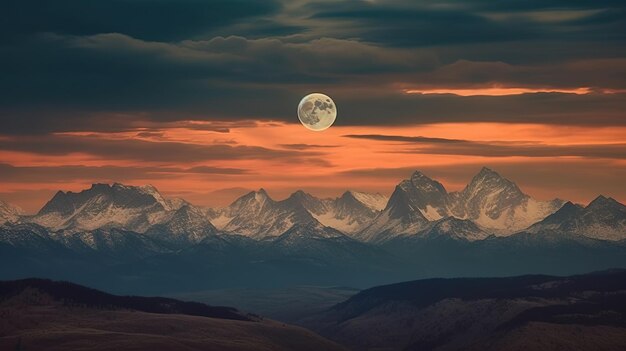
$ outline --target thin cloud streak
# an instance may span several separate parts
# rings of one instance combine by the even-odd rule
[[[602,144],[549,145],[545,144],[514,141],[501,141],[479,142],[467,140],[436,138],[397,136],[391,135],[345,135],[345,137],[384,141],[391,141],[403,143],[425,144],[415,148],[401,148],[388,152],[452,155],[464,155],[488,157],[573,157],[626,159],[626,143]]]
[[[450,88],[446,89],[442,88],[438,89],[408,89],[403,91],[407,94],[449,94],[461,96],[497,96],[516,95],[538,93],[557,93],[582,95],[591,93],[593,90],[587,87],[570,89],[548,88],[544,89],[536,88],[523,88],[501,87],[487,87],[485,88],[461,89]]]

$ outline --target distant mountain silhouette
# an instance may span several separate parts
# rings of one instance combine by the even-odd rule
[[[76,305],[86,307],[104,309],[126,309],[152,313],[171,314],[179,314],[245,321],[250,321],[250,318],[230,307],[212,306],[195,302],[185,302],[169,298],[157,297],[123,296],[112,295],[104,292],[68,282],[32,278],[12,281],[0,281],[0,301],[8,299],[19,294],[28,289],[33,289],[50,296],[55,300],[71,306]]]
[[[613,199],[600,195],[585,207],[575,205],[570,202],[566,203],[560,210],[552,214],[541,221],[531,226],[528,231],[534,233],[552,231],[563,234],[586,236],[591,238],[614,241],[626,240],[626,206]]]
[[[432,277],[514,275],[527,273],[572,274],[613,267],[626,267],[626,206],[602,195],[585,207],[560,200],[538,201],[523,193],[517,185],[491,169],[482,168],[461,192],[448,192],[441,183],[418,171],[399,183],[389,199],[379,194],[346,191],[340,197],[321,199],[300,190],[281,200],[275,200],[263,189],[245,194],[226,207],[210,209],[195,206],[181,199],[167,199],[153,186],[140,186],[96,184],[81,192],[59,192],[34,216],[21,215],[10,205],[1,203],[0,220],[0,278],[15,279],[33,276],[69,280],[120,293],[157,293],[231,287],[271,287],[295,284],[344,285],[364,287],[408,279]]]
[[[559,209],[564,201],[557,199],[546,202],[538,201],[523,193],[516,184],[490,169],[484,167],[461,192],[448,193],[442,184],[418,171],[414,172],[411,177],[400,182],[396,187],[385,209],[366,227],[356,236],[364,241],[383,242],[399,236],[416,235],[432,222],[447,217],[473,221],[486,232],[502,236],[508,236],[524,229]]]

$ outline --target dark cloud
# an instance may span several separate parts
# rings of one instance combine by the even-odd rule
[[[307,27],[302,25],[288,24],[276,20],[265,18],[260,18],[255,20],[248,20],[225,27],[216,30],[213,34],[224,37],[233,36],[239,36],[254,39],[258,39],[268,37],[282,37],[295,35],[307,31]]]
[[[549,145],[527,142],[477,142],[464,140],[437,138],[399,136],[389,135],[347,135],[344,137],[384,141],[393,141],[403,143],[405,148],[393,151],[400,153],[413,153],[447,155],[458,155],[492,157],[512,157],[516,156],[529,157],[562,157],[573,156],[593,158],[626,159],[626,143],[610,144],[586,144],[564,145]],[[406,147],[411,144],[418,144],[418,147]]]
[[[150,138],[161,138],[165,135],[164,134],[163,132],[156,132],[144,131],[146,132],[141,132],[137,133],[137,136],[141,137]]]
[[[613,59],[601,59],[579,60],[556,64],[532,65],[514,65],[501,62],[479,62],[460,60],[448,65],[443,65],[432,71],[413,75],[406,80],[407,84],[413,83],[416,87],[432,87],[445,86],[454,88],[473,87],[480,88],[495,85],[510,87],[555,88],[578,88],[621,89],[626,88],[624,81],[621,77],[626,75],[626,59],[620,58]]]
[[[2,0],[3,17],[0,23],[1,39],[10,40],[34,33],[49,32],[79,35],[89,35],[101,33],[123,33],[140,39],[169,41],[207,35],[213,30],[223,26],[256,17],[270,15],[277,12],[281,7],[278,1],[272,0],[214,0],[208,1],[186,0],[164,0],[156,1],[134,0],[110,0],[106,1],[90,0],[57,0],[53,2],[42,0],[22,0],[18,1]]]
[[[175,44],[143,41],[120,34],[103,34],[87,37],[48,35],[33,39],[16,48],[5,48],[6,55],[0,56],[0,67],[10,67],[0,82],[0,115],[6,130],[13,132],[47,130],[63,125],[67,128],[103,124],[105,129],[138,115],[155,120],[211,119],[248,119],[253,118],[282,119],[293,116],[293,107],[312,85],[326,84],[342,84],[351,75],[399,72],[409,69],[419,71],[422,65],[433,66],[433,58],[428,54],[395,53],[373,46],[349,40],[322,39],[300,44],[287,43],[274,39],[249,40],[241,37],[216,38],[206,41],[186,41]],[[294,89],[292,84],[312,84]],[[106,114],[119,116],[111,121]]]
[[[527,22],[518,20],[505,23],[501,23],[473,13],[465,11],[440,9],[430,9],[398,7],[393,8],[381,3],[356,2],[361,6],[354,6],[355,2],[351,2],[349,7],[344,10],[328,10],[317,13],[313,18],[324,19],[340,19],[360,22],[360,28],[357,32],[359,37],[367,41],[382,43],[391,46],[425,46],[449,44],[453,43],[513,41],[533,38],[539,36],[540,30]]]
[[[372,97],[362,96],[345,96],[335,97],[342,117],[336,121],[336,125],[384,125],[425,124],[451,122],[491,122],[514,123],[531,123],[561,125],[626,125],[624,114],[626,107],[625,94],[593,94],[581,95],[554,93],[538,93],[506,96],[459,96],[446,94],[438,95],[402,94],[391,94],[381,95],[373,104]]]
[[[427,137],[419,136],[403,136],[389,135],[367,134],[361,135],[344,135],[343,137],[359,139],[363,139],[383,141],[409,142],[420,143],[442,143],[447,144],[452,143],[456,144],[460,143],[462,144],[469,143],[468,141],[456,139],[438,138]]]
[[[17,166],[0,163],[0,181],[5,182],[38,183],[61,183],[77,181],[83,181],[88,183],[101,182],[126,182],[147,179],[175,179],[184,174],[229,175],[239,175],[250,174],[248,169],[201,166],[188,168],[168,167],[115,166],[111,165],[99,166],[68,165],[64,166]]]
[[[280,146],[287,149],[300,150],[304,150],[320,148],[335,148],[340,146],[338,145],[329,145],[309,144],[281,144],[278,146]]]
[[[84,130],[117,131],[130,128],[138,122],[174,122],[186,120],[231,121],[259,119],[295,122],[293,110],[302,96],[312,91],[325,91],[334,97],[341,110],[337,125],[393,125],[448,122],[487,122],[595,125],[624,125],[625,94],[599,94],[607,89],[624,90],[626,69],[626,5],[621,1],[469,1],[418,2],[405,0],[305,2],[301,7],[262,0],[172,1],[115,0],[108,2],[70,0],[48,1],[2,1],[3,17],[0,26],[0,122],[4,134],[43,134],[51,132]],[[536,88],[592,88],[594,95],[542,94],[496,97],[423,96],[402,94],[402,88],[478,88],[495,85]],[[228,132],[228,127],[215,127],[214,131]]]
[[[276,150],[255,146],[251,146],[219,144],[206,145],[164,141],[154,142],[141,140],[121,139],[105,139],[94,136],[72,136],[55,135],[51,136],[31,137],[23,137],[11,139],[0,139],[0,150],[11,151],[29,152],[41,155],[62,156],[77,153],[87,154],[100,157],[127,160],[171,162],[195,162],[213,160],[270,159],[278,158],[295,160],[294,162],[312,163],[320,162],[316,158],[320,153],[309,151]]]
[[[249,170],[237,168],[216,167],[206,166],[198,166],[185,169],[177,170],[176,172],[186,173],[209,174],[239,175],[252,173]]]
[[[481,143],[469,143],[469,144],[438,146],[434,146],[420,147],[403,151],[409,153],[435,154],[448,155],[461,155],[491,157],[512,157],[516,156],[529,157],[569,157],[574,156],[579,157],[596,158],[622,159],[626,158],[626,144],[612,144],[570,145],[565,146],[559,145],[506,145],[491,143],[487,144]]]
[[[546,40],[624,40],[623,31],[626,27],[624,16],[625,4],[615,1],[603,1],[582,3],[558,1],[531,2],[525,3],[514,1],[499,2],[471,1],[414,2],[405,0],[379,2],[359,1],[341,2],[330,6],[326,3],[312,3],[308,6],[313,18],[351,23],[354,30],[347,32],[366,41],[375,42],[390,46],[438,46],[452,44],[514,42],[537,39]]]

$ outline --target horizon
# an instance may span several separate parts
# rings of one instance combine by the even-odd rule
[[[36,153],[48,151],[32,144],[30,154],[14,154],[16,166],[0,162],[0,176],[3,186],[0,192],[0,198],[32,212],[59,189],[78,191],[93,183],[153,184],[168,196],[185,198],[190,202],[205,206],[223,205],[241,189],[254,189],[263,187],[280,198],[300,188],[322,197],[333,197],[349,187],[360,191],[390,194],[398,180],[419,169],[439,181],[452,191],[461,189],[482,166],[488,166],[514,181],[527,193],[538,199],[564,198],[576,202],[584,202],[600,194],[607,194],[621,202],[626,202],[626,188],[622,187],[626,174],[625,160],[601,155],[584,157],[558,156],[524,157],[507,155],[501,156],[468,156],[454,147],[447,151],[451,140],[458,140],[468,125],[447,126],[433,125],[429,129],[440,133],[419,132],[424,126],[407,129],[404,137],[392,136],[384,138],[365,127],[333,127],[320,133],[306,131],[301,125],[282,125],[278,127],[243,127],[256,136],[255,143],[265,140],[278,140],[281,145],[286,142],[287,155],[276,149],[257,159],[255,155],[260,151],[262,156],[266,151],[254,149],[253,155],[200,164],[193,159],[183,162],[140,161],[143,166],[132,160],[146,156],[130,155],[130,161],[106,161],[109,157],[118,158],[117,151],[109,156],[102,155],[93,160],[91,155],[78,162],[62,154],[54,157],[46,156],[45,161]],[[564,127],[549,132],[556,135],[555,140],[563,139],[574,129],[582,141],[590,138],[601,139],[601,143],[615,143],[626,134],[625,128],[601,128],[605,132],[598,135],[598,128]],[[510,130],[518,136],[525,129],[524,144],[537,145],[544,136],[534,134],[539,131],[547,132],[545,126],[492,125],[490,131],[480,131],[488,141],[493,139],[504,130]],[[432,143],[431,139],[451,155],[438,155],[404,150],[413,147],[413,143]],[[202,140],[179,143],[176,147],[191,148],[199,154],[221,152]],[[280,140],[282,134],[265,137],[257,134],[265,128],[288,129],[285,134],[293,140]],[[108,148],[107,144],[130,140],[128,134],[121,138],[107,133],[102,147]],[[172,141],[140,141],[147,144],[140,149],[161,144],[159,148],[167,148]],[[200,139],[215,132],[195,131]],[[319,134],[324,141],[324,145],[314,145]],[[567,151],[568,146],[555,146],[559,150]],[[302,158],[296,154],[315,154]],[[472,124],[468,128],[474,128],[481,124]],[[216,200],[209,200],[212,195],[217,195]],[[415,137],[418,133],[429,137]]]
[[[569,202],[583,206],[587,206],[596,199],[600,197],[610,198],[621,203],[624,203],[610,194],[598,194],[584,201],[577,201],[561,197],[546,198],[548,199],[536,197],[525,191],[523,187],[513,180],[493,169],[484,166],[470,178],[463,187],[455,189],[450,189],[442,182],[435,178],[431,177],[419,170],[415,170],[407,177],[400,179],[389,192],[371,192],[348,188],[342,190],[332,195],[321,196],[311,191],[301,188],[297,188],[288,192],[284,192],[279,195],[272,196],[272,192],[262,186],[252,189],[236,188],[236,196],[230,191],[228,192],[230,197],[223,197],[220,202],[215,205],[198,203],[191,201],[184,197],[178,196],[171,196],[167,193],[162,191],[159,187],[152,184],[135,184],[116,182],[106,183],[94,183],[78,190],[72,190],[58,189],[46,200],[32,211],[28,211],[16,203],[9,203],[17,206],[24,211],[24,215],[35,215],[58,193],[79,193],[90,189],[97,185],[102,185],[113,186],[117,184],[124,186],[132,186],[136,187],[151,186],[167,199],[181,199],[186,201],[195,206],[210,208],[223,208],[230,205],[240,198],[248,194],[264,191],[271,200],[278,201],[282,201],[287,199],[296,192],[301,191],[320,199],[333,199],[338,198],[347,192],[357,192],[382,195],[389,199],[392,194],[395,187],[401,180],[410,179],[413,174],[419,172],[432,179],[441,183],[448,193],[459,192],[463,190],[471,181],[474,176],[484,169],[494,172],[503,178],[510,180],[518,186],[523,193],[537,200],[543,201],[560,200],[564,203]],[[213,192],[215,193],[226,190],[234,190],[232,189],[218,189]]]

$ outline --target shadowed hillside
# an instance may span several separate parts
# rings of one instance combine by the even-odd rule
[[[626,270],[614,270],[581,275],[562,277],[536,275],[502,278],[429,279],[395,284],[367,289],[321,314],[300,322],[334,340],[359,350],[379,348],[397,350],[512,349],[539,349],[543,350],[572,349],[618,350],[626,347]],[[600,339],[604,341],[596,345],[592,341]],[[538,341],[542,334],[550,337]],[[575,346],[570,345],[571,340],[578,340]]]
[[[343,348],[305,329],[263,319],[257,316],[240,314],[236,309],[227,307],[214,307],[199,303],[184,302],[172,299],[155,297],[116,296],[70,283],[36,279],[28,279],[18,281],[0,282],[0,350],[312,350],[342,350]]]
[[[26,289],[35,289],[66,305],[102,309],[126,309],[152,313],[171,314],[180,314],[247,321],[252,320],[240,313],[234,308],[229,307],[213,306],[195,302],[186,302],[168,298],[158,297],[118,296],[68,282],[61,282],[43,279],[25,279],[21,280],[0,282],[0,300],[4,300],[20,294]]]

